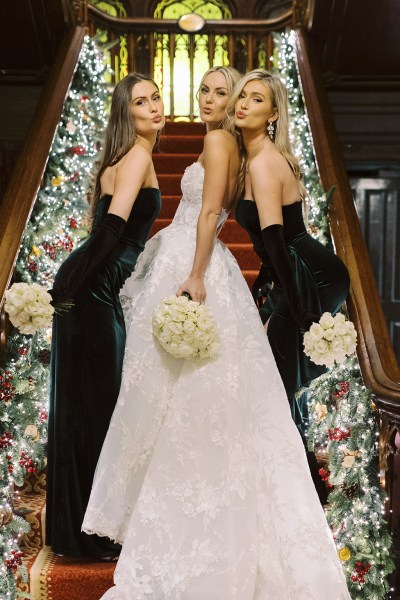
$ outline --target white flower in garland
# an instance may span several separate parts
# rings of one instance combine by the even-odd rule
[[[326,311],[321,317],[319,323],[312,323],[309,331],[304,334],[304,350],[306,355],[317,365],[325,365],[328,367],[333,367],[335,363],[342,363],[346,357],[352,355],[355,351],[356,347],[357,335],[353,323],[346,320],[343,314],[339,313],[334,317]]]
[[[184,296],[173,296],[166,297],[155,310],[152,317],[152,327],[154,336],[165,350],[176,358],[194,359],[201,358],[213,358],[218,355],[220,351],[219,332],[214,318],[209,308]]]

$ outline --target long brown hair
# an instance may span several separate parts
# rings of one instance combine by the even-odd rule
[[[114,165],[126,155],[135,143],[137,136],[135,122],[131,110],[132,89],[139,81],[148,81],[154,84],[158,91],[158,86],[150,76],[138,73],[131,73],[121,80],[116,86],[113,92],[109,119],[105,134],[104,150],[99,169],[96,176],[93,196],[92,199],[92,216],[94,216],[101,191],[100,179],[106,168]]]
[[[233,91],[227,107],[229,127],[230,131],[234,128],[238,139],[242,159],[239,180],[239,186],[242,191],[244,190],[245,175],[247,156],[240,129],[234,126],[235,106],[240,94],[248,82],[254,80],[258,80],[262,82],[269,91],[271,101],[273,108],[278,114],[277,120],[273,123],[274,127],[274,132],[273,141],[277,149],[280,153],[287,161],[299,183],[300,194],[303,199],[306,195],[306,190],[302,180],[302,173],[299,162],[293,152],[289,134],[289,121],[287,89],[279,77],[268,72],[262,69],[255,69],[245,75],[235,87]],[[266,128],[269,123],[265,123]],[[267,130],[264,134],[268,135]]]

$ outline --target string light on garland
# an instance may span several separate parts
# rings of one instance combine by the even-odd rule
[[[105,84],[103,58],[94,40],[86,37],[78,64],[49,155],[42,187],[38,194],[32,215],[25,231],[15,271],[15,279],[29,283],[37,282],[50,288],[55,274],[62,262],[77,243],[88,235],[88,200],[95,164],[98,159],[107,116],[108,92]],[[26,477],[43,469],[46,461],[44,443],[47,437],[47,412],[51,330],[28,336],[12,330],[7,340],[6,367],[0,374],[0,598],[14,600],[17,596],[17,580],[28,581],[19,543],[22,536],[30,531],[29,523],[13,512],[13,497],[15,486],[22,485]]]
[[[327,485],[329,493],[327,515],[346,577],[352,600],[380,600],[390,594],[388,575],[394,571],[394,564],[392,560],[392,541],[384,516],[385,494],[379,485],[378,466],[378,428],[375,406],[372,393],[363,385],[360,370],[356,359],[347,359],[345,363],[330,370],[312,383],[308,391],[310,422],[308,433],[309,450],[320,449],[328,456],[326,468],[321,468],[320,475]],[[294,45],[294,32],[287,34],[275,34],[274,39],[275,44],[274,65],[276,72],[284,81],[288,89],[291,123],[291,138],[296,154],[299,158],[304,175],[304,182],[309,194],[307,201],[309,205],[308,226],[310,233],[326,245],[331,245],[328,218],[329,203],[334,191],[325,194],[318,177],[310,129],[301,93],[301,84],[297,72]]]

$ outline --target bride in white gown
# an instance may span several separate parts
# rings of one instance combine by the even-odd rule
[[[233,197],[232,183],[239,166],[237,148],[230,133],[220,130],[207,133],[204,152],[196,163],[187,168],[182,180],[183,196],[172,224],[150,239],[123,291],[127,305],[127,344],[120,395],[100,457],[82,530],[107,536],[124,545],[114,575],[115,586],[105,593],[102,600],[346,600],[350,598],[332,537],[310,475],[303,444],[290,413],[286,394],[253,299],[233,254],[214,236],[228,217],[228,196]],[[217,359],[194,362],[174,359],[153,340],[150,316],[161,300],[177,291],[192,269],[196,246],[196,227],[200,213],[209,226],[199,226],[195,264],[207,261],[207,248],[212,249],[205,275],[206,300],[220,328],[222,352]],[[201,115],[209,131],[220,124],[235,76],[230,68],[209,71],[202,82],[199,99]],[[209,198],[211,209],[201,211],[203,194]],[[213,231],[212,241],[208,233],[211,222]]]

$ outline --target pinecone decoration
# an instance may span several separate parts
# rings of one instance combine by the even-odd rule
[[[358,495],[359,489],[359,484],[355,483],[349,485],[345,483],[341,485],[341,489],[343,493],[347,498],[352,500],[353,499]]]
[[[50,350],[46,349],[41,349],[37,354],[38,360],[44,365],[49,365],[50,363]]]

